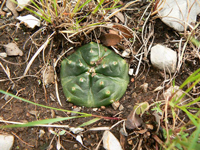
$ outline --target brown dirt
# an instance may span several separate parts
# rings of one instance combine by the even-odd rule
[[[137,77],[132,77],[125,95],[121,98],[120,102],[124,107],[124,111],[114,110],[111,106],[107,106],[104,110],[99,108],[97,111],[93,111],[92,108],[86,108],[82,107],[81,112],[90,113],[98,115],[113,117],[118,113],[117,117],[126,118],[133,108],[135,103],[147,102],[150,104],[157,100],[162,100],[162,92],[158,94],[152,90],[161,85],[164,80],[164,77],[162,72],[150,66],[150,62],[144,60],[144,65],[141,66],[139,76]],[[47,100],[45,100],[44,90],[42,84],[42,79],[41,72],[38,73],[44,64],[43,65],[43,60],[41,53],[35,60],[28,73],[32,75],[38,75],[35,77],[25,77],[19,80],[13,78],[14,86],[9,80],[0,82],[0,89],[10,92],[14,94],[18,93],[18,96],[25,98],[33,102],[49,106],[71,110],[74,105],[65,101],[65,99],[60,82],[59,80],[58,84],[60,97],[63,107],[58,104],[57,100],[53,101],[51,100],[50,95],[56,97],[54,84],[51,84],[46,88],[47,92]],[[61,116],[65,118],[68,114],[58,111],[54,111],[29,104],[19,100],[13,99],[8,104],[1,93],[0,95],[1,98],[0,103],[0,115],[4,120],[20,122],[28,122],[43,119]],[[47,149],[51,142],[52,149],[56,149],[57,137],[53,141],[54,135],[49,132],[49,128],[43,127],[30,127],[28,128],[0,129],[0,133],[9,133],[14,135],[15,139],[13,149],[26,149],[31,150],[40,149],[42,150]],[[119,131],[123,124],[118,125],[110,131],[121,141],[125,138],[124,150],[132,149],[139,140],[143,139],[142,146],[145,149],[154,149],[160,145],[152,137],[155,133],[156,127],[155,118],[150,110],[143,115],[143,121],[154,126],[154,129],[149,131],[150,135],[146,137],[146,134],[138,134],[138,137],[134,134],[121,138]],[[8,26],[0,30],[0,44],[6,44],[14,41],[22,50],[25,42],[31,34],[35,32],[38,29],[29,30],[24,26],[16,31],[16,27],[12,26]],[[87,131],[91,127],[111,126],[118,122],[114,120],[101,120],[87,127],[86,126],[86,132],[83,133],[83,143],[90,149],[94,149],[97,145],[102,137],[103,131]],[[177,50],[173,43],[169,43],[169,40],[180,38],[175,32],[164,24],[158,19],[152,21],[156,29],[154,34],[155,38],[154,44],[159,43],[167,44],[168,46]],[[196,69],[200,67],[199,60],[195,58],[188,61],[186,60],[176,78],[176,84],[179,85]],[[80,149],[86,149],[80,144],[69,134],[61,135],[61,143],[65,150]],[[27,63],[20,65],[6,63],[5,61],[0,60],[2,64],[10,69],[11,78],[22,76]],[[59,40],[55,40],[53,48],[50,55],[50,60],[56,59],[63,49],[66,49],[70,47],[69,43],[62,48]],[[23,50],[24,54],[22,57],[7,57],[6,60],[17,63],[21,63],[25,61],[28,56],[30,45],[30,44]],[[90,118],[82,118],[69,121],[64,121],[56,124],[62,124],[76,127],[89,119]],[[40,43],[44,42],[49,32],[48,30],[36,38]],[[133,11],[127,11],[127,14],[137,20],[142,12],[137,13]],[[1,26],[2,24],[16,23],[16,20],[10,19],[0,19]],[[148,83],[148,89],[146,93],[139,87],[144,83]],[[0,70],[0,79],[8,79],[1,67]],[[141,46],[138,41],[134,46],[136,51]],[[135,23],[130,21],[128,25],[131,28],[135,27]],[[45,132],[43,136],[39,137],[40,130],[44,130]],[[30,113],[35,110],[38,115],[36,116]],[[31,53],[30,58],[34,55],[36,48]],[[59,64],[56,70],[59,78]],[[81,41],[83,44],[89,42],[89,40]],[[59,128],[53,128],[53,130],[59,131]],[[132,133],[134,130],[128,130],[128,133]],[[1,52],[5,50],[1,45]],[[100,149],[104,149],[101,143]],[[45,53],[48,54],[48,47]],[[5,123],[1,123],[0,125],[5,125]],[[160,139],[164,140],[160,135]],[[93,40],[95,41],[94,35]]]

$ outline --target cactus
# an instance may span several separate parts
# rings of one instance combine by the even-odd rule
[[[122,97],[126,90],[129,81],[128,70],[128,65],[126,61],[109,49],[97,43],[92,42],[81,47],[74,53],[62,61],[61,66],[61,82],[63,89],[65,95],[68,101],[80,106],[92,107],[96,107],[105,106],[113,102],[118,100]]]

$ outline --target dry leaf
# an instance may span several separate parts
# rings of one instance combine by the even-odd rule
[[[62,146],[61,145],[60,139],[60,135],[58,135],[58,141],[57,139],[56,149],[59,150],[60,150]]]
[[[38,26],[39,28],[40,24],[40,20],[35,17],[31,15],[27,15],[25,16],[21,16],[17,17],[17,19],[24,23],[26,26],[33,29],[35,26]]]
[[[82,139],[80,135],[78,135],[77,134],[76,139],[79,143],[81,143],[82,146],[83,144],[83,143]]]
[[[115,34],[103,34],[100,38],[101,43],[106,46],[113,46],[119,43],[121,40],[120,36]]]
[[[15,18],[18,16],[18,13],[15,8],[16,8],[16,4],[11,0],[7,0],[6,3],[6,7],[11,11]]]
[[[120,145],[121,145],[124,150],[125,148],[126,139],[124,135],[120,133]]]
[[[6,45],[4,45],[4,46],[6,50],[7,55],[10,56],[18,56],[18,55],[22,56],[23,54],[23,53],[18,47],[15,43],[10,43]]]
[[[78,128],[80,127],[74,128],[76,127],[72,127],[68,129],[75,134],[77,134],[85,130],[83,129],[85,128]]]
[[[45,70],[43,74],[43,79],[44,85],[48,85],[49,84],[54,83],[54,71],[53,66],[48,66]]]
[[[126,38],[133,38],[133,36],[131,32],[125,27],[121,25],[117,24],[119,25],[113,25],[113,28],[115,28],[119,30],[120,32],[121,30],[121,34]]]
[[[118,31],[113,30],[109,30],[109,34],[114,34],[119,35]]]
[[[130,129],[134,129],[140,127],[141,126],[143,122],[141,118],[140,119],[139,115],[136,114],[134,110],[133,109],[127,118],[127,121],[126,119],[125,124],[126,128]]]
[[[147,129],[142,129],[144,130],[135,131],[136,133],[143,134],[147,132]]]
[[[145,84],[140,85],[140,88],[146,93],[148,89],[148,83],[143,83]]]
[[[4,57],[3,58],[7,57],[7,53],[3,52],[1,52],[0,55],[0,57]]]
[[[119,12],[114,15],[123,23],[125,22],[124,15],[120,12]],[[119,10],[117,9],[112,9],[111,12],[113,13],[114,12]]]
[[[157,86],[159,87],[155,88],[153,92],[156,92],[164,89],[164,86]]]
[[[172,94],[175,93],[172,98],[174,98],[179,99],[177,98],[181,97],[182,94],[184,94],[184,91],[180,89],[179,90],[179,86],[172,86],[168,88],[163,94],[163,95],[166,100],[170,98],[171,98]],[[182,101],[186,99],[186,96],[184,96],[182,100]]]
[[[18,6],[16,8],[17,11],[22,11],[24,8],[25,7],[29,4],[31,4],[31,1],[29,0],[17,0]]]
[[[109,131],[104,131],[103,136],[103,147],[107,150],[122,150],[122,148],[117,138]]]

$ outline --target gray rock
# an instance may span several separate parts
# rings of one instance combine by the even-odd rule
[[[72,111],[79,112],[81,111],[81,107],[77,107],[72,110]],[[78,114],[76,113],[71,113],[71,116],[76,116]]]
[[[152,65],[162,70],[166,69],[166,72],[170,73],[174,73],[176,69],[177,59],[177,53],[171,49],[159,44],[156,45],[151,48],[151,52],[150,57]]]
[[[11,150],[14,142],[14,136],[12,135],[0,134],[0,149],[3,150]]]
[[[157,5],[160,6],[156,9],[160,11],[158,11],[158,15],[162,18],[161,19],[164,23],[178,31],[184,31],[185,27],[187,28],[189,24],[193,22],[194,24],[196,21],[197,16],[200,12],[200,4],[199,6],[200,0],[167,0],[165,1],[159,1],[161,2]]]

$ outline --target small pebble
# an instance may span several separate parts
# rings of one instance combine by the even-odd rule
[[[159,68],[160,70],[164,70],[169,73],[174,73],[176,70],[177,59],[177,55],[176,51],[172,50],[173,49],[168,48],[165,46],[158,44],[156,45],[151,48],[150,59],[153,66]]]
[[[91,110],[96,111],[98,110],[98,108],[94,108]]]
[[[74,148],[78,148],[78,144],[74,144]]]
[[[134,91],[131,96],[132,98],[136,98],[137,96],[137,95]]]
[[[14,136],[12,135],[0,134],[0,149],[3,150],[11,150],[14,142]]]
[[[119,107],[120,112],[121,111],[124,110],[124,106],[121,104]]]
[[[117,102],[112,103],[112,106],[114,110],[117,110],[120,105],[119,101],[115,101]]]
[[[129,75],[133,75],[134,71],[133,67],[132,69],[131,67],[129,70]]]
[[[140,88],[143,88],[141,89],[145,92],[147,92],[148,87],[148,83],[145,83],[141,85]]]
[[[105,110],[106,107],[105,106],[101,106],[101,110]]]
[[[81,111],[81,107],[77,107],[72,110],[72,111],[79,112]],[[75,113],[71,113],[72,116],[78,115]]]
[[[132,140],[128,140],[128,144],[131,145],[133,145],[133,141]]]
[[[10,12],[9,11],[6,15],[7,18],[13,15],[12,14],[11,12]]]

